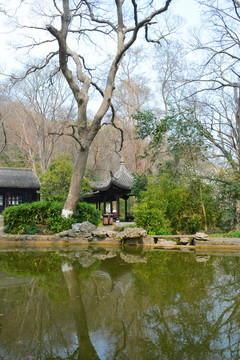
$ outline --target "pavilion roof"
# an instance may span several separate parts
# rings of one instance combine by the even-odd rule
[[[5,188],[15,188],[28,189],[32,189],[39,190],[40,188],[39,180],[38,179],[34,172],[30,169],[20,168],[7,168],[1,167],[0,170],[0,187]]]
[[[110,172],[110,176],[107,180],[96,182],[92,182],[93,190],[93,192],[106,190],[110,188],[112,184],[117,186],[123,189],[130,190],[133,184],[134,178],[125,167],[123,160],[121,160],[120,165],[120,166],[116,171],[115,173]]]

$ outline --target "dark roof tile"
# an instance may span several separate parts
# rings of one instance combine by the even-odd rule
[[[13,188],[32,189],[39,190],[40,188],[40,184],[38,179],[34,172],[30,169],[16,168],[0,168],[0,187],[5,188]]]
[[[109,188],[111,184],[112,183],[116,185],[125,189],[129,189],[130,190],[133,184],[134,178],[129,172],[126,168],[123,161],[120,162],[120,167],[117,169],[115,173],[111,175],[111,177],[104,181],[96,182],[92,183],[93,189],[94,191],[105,190]]]

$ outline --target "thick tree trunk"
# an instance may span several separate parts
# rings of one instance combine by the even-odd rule
[[[75,321],[76,329],[76,333],[78,340],[79,347],[78,349],[79,355],[78,359],[89,359],[94,360],[99,358],[90,340],[87,322],[87,318],[85,312],[84,306],[83,305],[81,289],[81,284],[78,278],[76,271],[70,266],[65,263],[62,267],[63,274],[68,288],[70,299],[73,315]]]
[[[82,182],[86,167],[88,157],[89,149],[89,148],[83,150],[81,149],[78,154],[77,160],[76,160],[73,172],[70,186],[68,196],[62,211],[62,216],[67,218],[68,217],[72,215],[75,209],[80,197],[80,194]]]
[[[143,28],[147,29],[147,25],[151,25],[153,19],[167,10],[172,0],[166,0],[164,5],[158,9],[154,9],[149,3],[151,9],[147,17],[139,21],[138,16],[138,11],[136,1],[132,1],[133,7],[133,11],[134,25],[127,29],[124,23],[123,0],[115,0],[117,15],[117,24],[112,23],[108,20],[103,19],[101,20],[94,16],[95,10],[95,5],[88,1],[74,5],[74,9],[70,8],[70,0],[62,0],[62,11],[60,11],[54,0],[54,5],[61,14],[61,29],[59,30],[51,24],[47,24],[46,28],[55,38],[58,42],[59,52],[58,50],[60,68],[73,94],[78,106],[78,115],[77,132],[74,126],[72,136],[81,147],[74,169],[68,196],[61,215],[66,217],[71,216],[75,208],[80,197],[80,191],[85,169],[90,145],[101,127],[101,122],[111,105],[112,96],[115,86],[115,78],[121,61],[125,54],[132,45],[136,41],[139,31]],[[110,67],[107,73],[105,89],[101,90],[98,85],[92,82],[92,76],[87,75],[84,58],[75,51],[71,50],[67,43],[67,35],[72,32],[71,26],[73,16],[80,16],[82,9],[86,4],[86,21],[93,22],[94,28],[89,27],[89,31],[93,30],[99,33],[99,29],[95,22],[100,23],[100,26],[110,26],[106,33],[116,33],[117,48]],[[102,101],[98,109],[90,126],[88,126],[87,115],[88,93],[91,85],[102,95]],[[70,69],[68,65],[69,56],[71,57],[76,67],[76,77]],[[74,31],[79,34],[83,34],[87,31],[80,28]],[[126,37],[127,32],[132,35]],[[96,5],[96,9],[101,8]]]

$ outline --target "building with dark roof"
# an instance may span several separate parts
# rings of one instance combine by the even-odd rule
[[[0,168],[0,213],[7,207],[13,205],[17,205],[22,203],[38,201],[39,200],[39,196],[38,192],[40,188],[40,184],[38,179],[35,173],[31,169],[13,168]]]
[[[121,159],[120,166],[115,173],[110,172],[110,177],[106,180],[98,182],[92,182],[93,192],[84,196],[80,199],[89,203],[95,203],[100,210],[100,204],[103,203],[104,205],[104,213],[106,213],[106,208],[107,202],[110,206],[110,213],[113,213],[113,202],[116,202],[116,219],[119,219],[120,214],[120,210],[119,201],[121,198],[125,200],[125,221],[129,220],[127,209],[127,201],[130,195],[132,186],[133,184],[134,178],[129,172],[126,168],[123,161]]]

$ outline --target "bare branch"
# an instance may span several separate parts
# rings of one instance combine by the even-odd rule
[[[36,65],[31,67],[27,70],[23,76],[15,77],[17,76],[11,75],[11,80],[13,84],[16,84],[16,82],[21,81],[26,78],[27,78],[27,76],[31,74],[36,72],[36,71],[44,69],[50,62],[58,53],[59,52],[51,52],[53,53],[49,53],[41,65]]]
[[[72,136],[79,146],[68,198],[65,205],[67,212],[75,206],[79,198],[81,183],[85,169],[90,146],[101,127],[102,121],[110,108],[112,112],[111,124],[121,132],[121,149],[123,142],[123,132],[115,123],[115,112],[112,103],[112,97],[115,86],[115,78],[124,55],[136,40],[141,29],[145,29],[147,42],[153,42],[148,33],[148,26],[154,24],[153,20],[168,10],[172,0],[163,1],[164,5],[159,8],[155,8],[152,0],[149,0],[148,4],[140,4],[135,0],[131,0],[130,15],[123,5],[125,0],[116,0],[110,3],[85,0],[78,1],[62,0],[61,9],[58,1],[53,0],[53,4],[55,14],[47,15],[50,20],[45,29],[57,40],[58,51],[47,56],[43,64],[31,67],[25,74],[24,78],[29,74],[44,67],[57,54],[59,58],[59,67],[69,86],[76,102],[78,114],[76,123],[69,125],[70,132],[64,133],[64,128],[59,132],[50,132],[54,134]],[[114,41],[110,54],[112,58],[108,70],[103,73],[105,81],[104,89],[92,79],[91,74],[92,70],[85,61],[84,56],[85,48],[82,44],[82,40],[92,41],[97,47],[99,40],[98,36],[103,35],[102,39],[106,42],[106,36]],[[102,96],[102,100],[90,124],[87,117],[88,96],[90,87],[94,88]],[[33,24],[25,29],[38,30],[37,25]],[[74,48],[75,44],[80,44],[80,51]],[[110,4],[113,10],[114,14],[109,13]],[[45,40],[40,40],[39,44],[44,44]],[[36,44],[32,41],[28,48]],[[60,18],[61,26],[57,25]],[[97,56],[95,52],[94,53],[98,65]],[[14,76],[13,81],[19,80]],[[91,35],[97,33],[96,37]]]
[[[93,11],[89,1],[85,0],[82,1],[86,4],[86,5],[89,11],[90,17],[92,21],[97,23],[109,25],[116,33],[117,31],[117,29],[115,25],[111,22],[107,20],[103,19],[96,18],[93,13]]]
[[[4,141],[3,139],[3,144],[1,150],[0,148],[0,153],[2,153],[6,147],[7,145],[7,136],[3,120],[2,115],[0,112],[0,122],[2,130]]]

